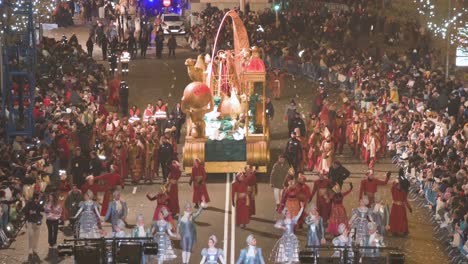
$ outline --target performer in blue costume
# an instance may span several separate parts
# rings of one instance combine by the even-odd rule
[[[323,220],[321,216],[319,214],[315,205],[312,205],[308,216],[306,217],[305,222],[308,227],[307,242],[307,246],[319,246],[326,243],[324,233]],[[313,251],[314,251],[316,256],[318,256],[318,248],[314,248]]]
[[[262,250],[256,246],[257,242],[255,238],[251,233],[247,238],[246,240],[248,247],[245,248],[241,250],[239,258],[236,263],[237,264],[265,264],[265,262],[262,254]]]
[[[179,219],[177,226],[177,233],[179,237],[180,235],[181,240],[180,242],[182,250],[182,263],[186,264],[190,263],[190,258],[193,247],[196,240],[196,229],[195,222],[196,218],[200,215],[202,210],[204,206],[204,202],[202,202],[202,205],[194,214],[191,203],[187,202],[186,201],[183,215]]]
[[[137,238],[147,238],[151,237],[151,233],[150,229],[145,228],[144,218],[142,214],[139,214],[137,217],[136,222],[136,226],[133,230],[132,233],[132,237]],[[143,251],[142,253],[142,257],[141,264],[146,264],[148,260],[148,256],[145,255]],[[142,241],[141,244],[144,244],[145,242],[146,241]]]
[[[88,192],[84,194],[84,201],[80,202],[79,207],[80,208],[74,217],[76,219],[79,215],[79,238],[101,238],[100,223],[100,218],[99,207],[97,203],[93,199],[93,194],[89,189]]]
[[[290,212],[289,212],[286,207],[283,211],[285,218],[276,222],[275,227],[283,230],[283,235],[277,242],[273,249],[269,260],[273,263],[285,263],[289,264],[294,263],[299,263],[299,242],[294,232],[294,228],[298,221],[304,209],[304,204],[305,203],[301,202],[301,208],[296,216],[292,217]]]
[[[176,258],[176,256],[169,236],[176,237],[176,235],[171,231],[172,227],[170,223],[165,220],[165,219],[169,214],[166,208],[162,208],[159,214],[159,220],[155,221],[152,228],[155,242],[158,243],[158,252],[157,256],[158,264],[162,264],[165,261],[170,261]]]
[[[218,259],[221,264],[225,264],[225,261],[224,254],[223,250],[215,247],[216,243],[217,243],[217,239],[215,235],[213,235],[209,237],[208,244],[208,248],[204,248],[201,253],[202,257],[200,264],[218,264]]]

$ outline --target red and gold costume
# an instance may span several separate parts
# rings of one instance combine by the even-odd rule
[[[313,191],[312,189],[311,200],[314,196],[316,192],[317,194],[317,200],[316,202],[318,211],[320,215],[323,219],[326,224],[328,220],[330,215],[331,206],[331,202],[328,196],[328,190],[330,186],[331,182],[326,178],[323,179],[319,179],[314,182]]]
[[[371,179],[365,178],[367,179],[362,180],[360,185],[359,198],[360,199],[364,196],[362,195],[367,195],[367,196],[369,200],[369,206],[370,206],[374,203],[375,199],[375,194],[377,191],[377,186],[382,185],[386,185],[388,182],[389,178],[387,177],[384,181],[375,178]]]
[[[331,165],[333,161],[334,155],[334,144],[331,139],[332,138],[328,138],[324,140],[323,140],[321,144],[320,150],[321,154],[319,157],[319,172],[327,174]]]
[[[317,130],[316,133],[312,133],[309,138],[308,143],[309,147],[308,156],[308,168],[310,171],[317,170],[319,169],[318,162],[320,156],[320,152],[321,142],[323,141],[323,137]]]
[[[165,208],[168,210],[169,214],[165,219],[166,221],[170,222],[174,230],[175,224],[170,210],[169,209],[169,205],[168,207],[170,197],[169,196],[165,190],[152,197],[147,194],[147,198],[151,201],[157,201],[157,205],[155,209],[153,217],[153,221],[155,221],[160,220],[159,216],[162,209]]]
[[[298,184],[293,184],[284,189],[281,201],[280,206],[278,209],[279,212],[282,212],[285,207],[291,215],[298,215],[299,212],[301,207],[300,205],[299,194],[301,193],[301,189],[296,185]]]
[[[280,99],[283,87],[284,87],[284,79],[285,73],[283,72],[277,71],[273,71],[268,74],[269,80],[269,86],[272,91],[274,99]]]
[[[328,225],[327,232],[334,235],[334,236],[338,236],[339,234],[338,229],[339,225],[343,223],[347,226],[348,226],[348,219],[345,207],[344,208],[343,201],[344,197],[351,193],[352,189],[351,187],[349,190],[343,193],[339,192],[338,193],[334,193],[331,200],[332,204],[331,210],[330,217],[328,221]]]
[[[67,179],[62,180],[61,178],[58,189],[59,193],[59,197],[58,201],[60,205],[63,209],[62,211],[61,220],[64,221],[68,220],[69,216],[68,217],[68,212],[65,206],[65,202],[69,192],[70,192],[71,188],[71,187]]]
[[[366,135],[363,140],[363,147],[365,148],[364,155],[364,159],[369,169],[373,169],[377,160],[377,154],[380,149],[380,143],[379,139],[375,135],[373,131],[374,130],[369,130],[369,131]]]
[[[173,215],[179,214],[180,211],[178,193],[178,180],[180,179],[182,171],[181,170],[178,164],[176,164],[173,162],[170,167],[169,169],[170,171],[168,177],[168,191],[169,199],[168,206],[170,210]]]
[[[105,216],[107,212],[108,206],[110,202],[112,194],[112,191],[119,185],[124,188],[124,183],[121,177],[118,173],[114,172],[113,173],[109,173],[105,174],[95,177],[94,178],[95,181],[101,181],[101,180],[105,182],[106,189],[103,198],[101,210],[101,216]]]
[[[302,202],[305,204],[309,203],[309,202],[311,199],[311,190],[309,186],[307,184],[304,177],[304,179],[300,180],[298,183],[299,192],[298,197],[300,203]],[[297,223],[299,227],[302,227],[303,224],[307,215],[308,214],[302,214],[300,218]]]

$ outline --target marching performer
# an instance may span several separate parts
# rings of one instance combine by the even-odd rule
[[[206,183],[207,177],[205,169],[203,165],[200,160],[201,159],[195,158],[193,164],[191,176],[189,183],[189,185],[193,185],[193,203],[195,204],[195,208],[198,208],[200,204],[202,201],[202,197],[204,197],[204,201],[208,203],[210,201],[207,189]]]
[[[79,238],[97,238],[101,237],[100,229],[101,229],[99,209],[98,204],[92,200],[93,198],[93,194],[91,190],[88,190],[84,195],[84,201],[80,202],[79,206],[80,208],[74,217],[76,219],[79,215]]]
[[[165,261],[170,261],[176,259],[176,256],[169,236],[173,237],[177,237],[172,231],[172,227],[170,223],[165,220],[169,215],[169,213],[166,208],[162,208],[159,212],[158,220],[153,223],[152,229],[152,233],[154,237],[154,241],[158,244],[158,253],[156,257],[158,261],[158,264],[162,264]]]
[[[319,246],[326,243],[324,231],[323,220],[321,216],[319,214],[315,205],[312,205],[310,208],[309,215],[306,217],[305,222],[308,227],[307,240],[307,246]],[[318,255],[318,248],[314,248],[313,251],[314,251],[316,256]]]
[[[328,178],[325,178],[323,174],[319,173],[318,175],[319,179],[314,182],[313,191],[312,189],[311,200],[314,196],[316,192],[317,193],[317,197],[316,202],[319,214],[323,219],[326,224],[329,218],[331,207],[331,202],[329,197],[328,196],[328,188],[330,188],[330,184],[331,184]]]
[[[177,233],[181,240],[180,242],[182,250],[182,263],[186,264],[190,263],[190,258],[194,244],[196,241],[197,234],[196,231],[195,221],[201,213],[204,206],[203,202],[202,205],[196,212],[193,212],[192,205],[188,202],[186,202],[185,207],[184,213],[179,219],[177,227]]]
[[[273,263],[285,263],[290,264],[295,263],[299,263],[299,241],[294,233],[294,229],[297,222],[301,216],[305,205],[301,202],[301,208],[297,215],[293,216],[286,207],[283,211],[284,219],[282,220],[278,220],[275,225],[275,228],[282,229],[283,233],[282,237],[278,240],[273,249],[269,260]]]
[[[365,196],[359,200],[359,207],[352,210],[352,215],[350,221],[349,219],[349,224],[354,233],[355,239],[355,243],[364,247],[365,243],[365,239],[368,234],[368,223],[373,221],[372,215],[372,211],[368,207],[369,202],[368,198]]]
[[[332,205],[330,217],[327,232],[336,236],[338,235],[338,228],[340,224],[346,224],[348,220],[345,207],[344,208],[343,201],[344,197],[348,195],[352,191],[353,187],[352,183],[350,183],[350,187],[348,191],[342,193],[341,186],[336,183],[332,190],[333,191],[333,195],[331,199]]]
[[[406,208],[408,208],[409,212],[412,213],[412,209],[407,199],[408,192],[409,188],[409,182],[404,176],[403,169],[400,169],[398,181],[396,179],[392,186],[391,191],[393,201],[391,210],[390,215],[390,232],[400,235],[406,235],[409,233],[408,226],[408,222],[407,217]]]
[[[238,173],[236,176],[235,182],[232,183],[232,203],[236,210],[236,226],[240,226],[244,229],[250,220],[250,215],[249,206],[250,200],[248,196],[248,188],[244,173]]]
[[[237,264],[265,264],[265,262],[262,254],[262,250],[256,246],[257,244],[256,238],[251,234],[247,237],[246,241],[248,246],[248,247],[245,248],[241,250],[239,258],[236,263]]]
[[[168,187],[168,194],[169,196],[168,207],[173,217],[179,214],[180,210],[179,204],[178,187],[178,180],[180,179],[182,171],[181,170],[179,162],[175,160],[174,159],[171,163],[169,170],[170,172],[168,178],[169,180],[167,185]]]
[[[132,237],[137,238],[148,238],[152,236],[151,231],[150,229],[145,228],[145,224],[143,215],[141,214],[139,214],[136,219],[136,226],[133,230],[132,233]],[[145,255],[143,251],[142,253],[142,259],[141,264],[146,264],[148,260],[148,256]],[[141,242],[141,244],[144,244],[144,242]]]
[[[320,132],[320,128],[316,127],[315,127],[309,138],[308,143],[309,147],[308,156],[308,169],[311,171],[318,170],[318,160],[320,155],[320,151],[321,143],[323,140],[322,134]]]
[[[370,222],[369,224],[368,222],[368,230],[369,232],[364,245],[370,247],[385,247],[385,245],[383,241],[383,236],[377,232],[377,226],[374,222]],[[380,255],[379,253],[379,249],[366,249],[365,251],[365,255],[371,257],[376,257]]]
[[[225,261],[224,254],[223,250],[215,247],[216,243],[217,243],[217,239],[215,235],[213,235],[209,237],[208,244],[208,248],[204,248],[201,253],[202,257],[200,264],[218,264],[218,258],[221,263],[221,264],[225,264],[226,262]]]
[[[359,193],[359,199],[362,199],[363,195],[367,196],[369,200],[369,205],[374,204],[375,200],[374,198],[377,191],[377,187],[380,185],[386,185],[388,182],[391,175],[391,172],[387,172],[386,177],[384,181],[374,178],[374,175],[373,170],[369,170],[366,174],[367,178],[361,181]]]

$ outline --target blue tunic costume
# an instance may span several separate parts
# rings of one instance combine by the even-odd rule
[[[320,246],[321,242],[321,240],[325,237],[324,234],[323,220],[321,216],[317,216],[317,218],[313,218],[310,215],[306,217],[305,222],[308,227],[307,242],[307,246]],[[317,247],[316,249],[315,247],[314,252],[318,251]]]
[[[188,252],[192,252],[192,249],[194,244],[196,240],[196,232],[195,221],[197,217],[201,214],[202,208],[201,206],[198,211],[194,213],[190,213],[188,216],[184,213],[180,218],[178,222],[177,229],[177,233],[181,235],[181,242],[180,240],[182,251]]]
[[[237,264],[265,264],[261,249],[254,246],[249,246],[244,249],[242,249],[239,258],[236,263]]]
[[[223,250],[216,248],[204,248],[201,253],[202,257],[204,258],[204,262],[203,263],[203,258],[201,264],[218,264],[218,259],[221,257],[224,261],[224,255]]]

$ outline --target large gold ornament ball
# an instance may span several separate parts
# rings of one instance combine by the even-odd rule
[[[188,84],[184,90],[183,96],[182,99],[182,103],[195,109],[200,109],[208,105],[212,100],[212,94],[210,89],[206,84],[199,82],[193,82],[189,84]]]

